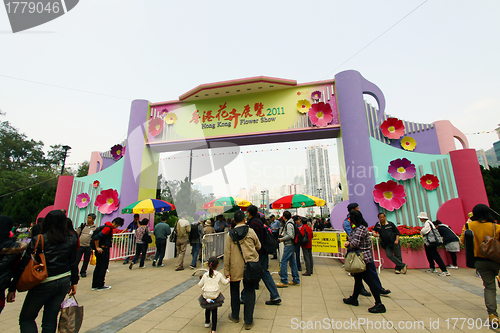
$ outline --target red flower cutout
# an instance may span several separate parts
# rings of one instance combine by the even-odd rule
[[[149,133],[154,137],[160,134],[163,128],[163,123],[164,123],[163,119],[159,118],[154,118],[149,121]]]
[[[100,182],[97,180],[96,179],[93,183],[93,187],[97,188],[99,186]]]
[[[404,135],[405,133],[405,127],[402,121],[397,118],[389,118],[383,122],[380,127],[383,135],[388,138],[391,139],[398,139]]]
[[[426,174],[420,178],[420,182],[423,188],[427,189],[428,190],[433,190],[440,186],[439,179],[434,175],[430,174]]]

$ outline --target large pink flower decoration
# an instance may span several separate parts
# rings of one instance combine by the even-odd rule
[[[430,174],[426,174],[420,178],[420,182],[423,188],[427,189],[428,190],[433,190],[437,188],[440,184],[439,179],[434,175]]]
[[[375,186],[373,191],[374,201],[382,207],[390,211],[401,208],[402,205],[406,202],[405,197],[406,196],[403,185],[399,184],[392,180],[388,180],[390,181],[380,183]]]
[[[81,193],[76,196],[76,202],[77,207],[82,208],[83,208],[87,207],[90,201],[90,196],[86,193]]]
[[[333,113],[330,104],[322,102],[316,103],[312,105],[308,112],[308,116],[313,124],[319,126],[325,126],[329,124],[333,119]]]
[[[115,145],[111,148],[111,155],[113,156],[114,160],[119,160],[122,156],[122,154],[123,146],[119,144]]]
[[[96,198],[94,204],[102,214],[109,214],[118,209],[119,203],[118,192],[113,189],[108,189],[102,191]]]
[[[159,118],[154,118],[149,121],[149,133],[154,137],[160,134],[163,128],[163,123],[164,123],[163,119]]]
[[[405,127],[402,121],[397,118],[389,118],[383,122],[380,127],[383,135],[388,138],[391,139],[398,139],[405,134]]]
[[[397,159],[390,162],[390,166],[388,167],[388,171],[394,179],[399,180],[405,180],[410,179],[415,177],[416,169],[415,165],[411,163],[408,159],[404,158],[402,159]]]

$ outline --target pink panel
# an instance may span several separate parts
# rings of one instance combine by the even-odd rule
[[[435,121],[433,124],[435,125],[441,154],[446,154],[452,151],[456,150],[454,138],[457,138],[461,142],[464,149],[469,149],[468,142],[466,137],[462,132],[452,125],[451,121],[445,120]]]
[[[429,264],[426,258],[425,250],[412,250],[402,249],[402,258],[404,263],[408,265],[408,268],[413,269],[418,269],[429,268]],[[395,264],[387,258],[385,254],[385,250],[381,248],[380,251],[381,257],[383,261],[383,269],[395,269]],[[452,264],[451,258],[445,249],[438,249],[438,251],[446,266],[447,265]],[[457,261],[458,267],[466,267],[465,262],[465,251],[461,249],[461,251],[457,253]],[[453,276],[454,270],[449,270]]]
[[[489,206],[485,188],[475,149],[463,149],[449,152],[458,192],[458,197],[462,199],[463,209],[464,214],[466,217],[469,211],[470,213],[476,204],[485,204]]]
[[[50,206],[48,206],[45,208],[38,214],[37,219],[38,221],[38,218],[44,218],[50,211],[54,210],[54,206],[52,205]]]
[[[463,226],[467,220],[467,215],[465,215],[463,206],[461,198],[456,198],[446,201],[438,210],[437,215],[437,219],[443,223],[449,225],[457,234],[461,233]]]
[[[330,214],[330,220],[333,228],[339,230],[343,230],[343,226],[342,225],[347,215],[348,211],[347,212],[347,207],[350,202],[347,199],[346,201],[342,201],[333,207],[333,208]]]
[[[88,175],[91,175],[101,171],[102,169],[103,163],[102,158],[99,152],[92,152],[91,157],[91,159],[89,163],[89,168]]]
[[[68,210],[70,202],[74,176],[59,176],[58,183],[54,203],[54,209],[63,209]]]

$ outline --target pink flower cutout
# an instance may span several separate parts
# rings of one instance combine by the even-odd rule
[[[90,201],[90,196],[86,193],[81,193],[76,196],[76,202],[77,207],[82,208],[83,208],[87,207]]]
[[[333,119],[333,113],[330,104],[322,102],[320,102],[312,105],[308,112],[308,115],[311,121],[314,125],[321,126],[325,126],[329,124]]]
[[[122,151],[123,147],[121,145],[117,144],[118,145],[114,145],[111,149],[111,155],[113,156],[114,160],[119,160],[122,156]]]
[[[108,189],[102,191],[96,198],[94,204],[102,214],[109,214],[118,209],[119,203],[118,192],[112,189]]]
[[[426,174],[420,178],[420,182],[423,188],[424,188],[427,190],[433,190],[437,188],[440,184],[439,179],[434,175],[430,174]]]
[[[415,165],[411,163],[408,159],[404,158],[402,159],[397,159],[390,162],[390,166],[388,167],[388,171],[394,179],[399,180],[405,180],[410,179],[415,177],[416,169]]]
[[[163,128],[163,119],[159,118],[154,118],[149,121],[149,133],[154,137],[155,137],[160,134]]]
[[[406,202],[405,197],[406,196],[403,185],[399,184],[392,180],[388,180],[390,181],[380,183],[375,186],[373,191],[374,201],[382,207],[390,211],[401,208],[402,205]]]
[[[389,118],[383,122],[380,127],[383,135],[388,138],[391,139],[398,139],[405,134],[405,127],[402,121],[397,118]]]
[[[99,186],[100,182],[97,180],[96,179],[93,183],[93,187],[97,188]]]
[[[319,91],[314,91],[311,95],[311,99],[316,100],[314,101],[319,101],[317,100],[321,99],[322,93]]]

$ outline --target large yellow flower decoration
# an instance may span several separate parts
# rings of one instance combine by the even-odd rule
[[[174,124],[177,120],[177,116],[176,114],[172,112],[168,112],[165,116],[165,120],[166,124]]]
[[[299,100],[297,104],[297,109],[299,112],[304,114],[308,112],[311,106],[311,104],[308,100],[304,99],[303,100]]]
[[[410,151],[413,151],[416,147],[417,144],[415,140],[411,137],[404,137],[401,141],[401,145],[403,149]]]

